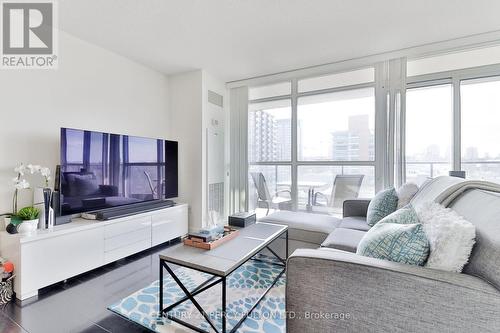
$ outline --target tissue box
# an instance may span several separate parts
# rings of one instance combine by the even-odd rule
[[[230,216],[228,221],[230,226],[239,227],[245,227],[253,224],[256,223],[256,215],[255,213],[245,212],[239,212],[241,213],[236,213]]]

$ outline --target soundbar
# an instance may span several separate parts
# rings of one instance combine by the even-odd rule
[[[119,207],[110,208],[105,210],[83,213],[82,218],[102,221],[125,217],[145,212],[153,211],[174,206],[175,206],[175,202],[171,200],[157,200],[155,201],[145,202]]]

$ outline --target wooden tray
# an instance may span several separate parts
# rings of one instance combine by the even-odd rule
[[[236,237],[239,233],[240,232],[236,229],[232,228],[226,226],[225,228],[224,226],[224,236],[214,241],[210,242],[204,242],[198,239],[192,239],[188,237],[189,238],[184,239],[184,245],[195,247],[207,250],[211,250]]]

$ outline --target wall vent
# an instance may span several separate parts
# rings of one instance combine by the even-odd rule
[[[210,211],[214,211],[218,213],[220,217],[224,216],[224,183],[222,182],[220,183],[215,183],[209,184],[209,191],[208,210]]]
[[[210,103],[221,107],[222,109],[223,105],[223,96],[220,95],[210,90],[208,90],[208,102],[210,102]]]

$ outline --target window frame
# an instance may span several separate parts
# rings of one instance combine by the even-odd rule
[[[294,211],[298,209],[298,170],[300,166],[368,166],[373,167],[374,180],[375,184],[375,192],[379,186],[377,177],[379,158],[376,157],[381,153],[377,151],[378,132],[376,128],[378,108],[377,107],[377,66],[373,65],[336,72],[324,73],[320,75],[315,75],[300,77],[295,77],[288,80],[283,80],[265,83],[269,85],[285,82],[290,82],[291,86],[291,90],[290,94],[263,98],[258,99],[248,100],[249,105],[258,103],[289,99],[291,102],[291,161],[283,161],[247,162],[248,169],[252,166],[289,166],[291,169],[291,191]],[[374,120],[375,124],[374,139],[375,156],[373,161],[310,161],[298,159],[298,98],[351,90],[373,87],[375,100],[374,105]],[[374,81],[352,85],[302,92],[298,93],[298,84],[299,80],[352,71],[365,68],[374,68]],[[249,187],[247,184],[246,189],[246,198],[249,198]]]
[[[461,101],[461,94],[460,87],[462,81],[477,79],[483,79],[500,76],[500,64],[494,64],[475,67],[460,69],[406,77],[406,85],[405,94],[408,89],[428,87],[445,84],[451,84],[453,97],[452,102],[452,159],[451,163],[453,171],[462,171],[462,147],[461,132],[462,128],[461,123],[462,118]],[[406,147],[406,129],[403,122],[400,129],[403,137],[402,147],[403,146],[401,159],[402,163],[396,167],[401,174],[402,183],[406,182],[406,155],[405,151]],[[402,109],[403,117],[406,118],[406,105]]]

